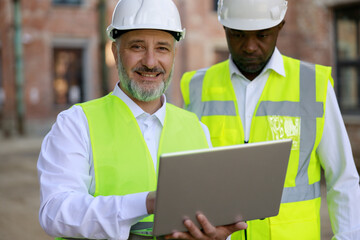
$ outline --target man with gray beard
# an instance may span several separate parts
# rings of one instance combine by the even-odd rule
[[[112,46],[113,54],[118,66],[119,80],[112,93],[98,99],[76,105],[58,115],[57,120],[43,142],[38,162],[38,170],[41,198],[39,217],[40,224],[47,233],[57,239],[155,239],[152,235],[152,228],[155,197],[158,156],[163,153],[205,148],[211,146],[208,129],[198,121],[196,115],[167,103],[164,93],[171,80],[174,64],[176,42],[181,40],[184,35],[177,9],[172,0],[121,0],[114,10],[112,22],[108,29],[109,36],[115,41]],[[231,225],[214,227],[203,214],[198,214],[197,219],[202,227],[202,231],[190,220],[183,221],[189,232],[176,232],[166,237],[170,239],[224,239],[233,232],[246,228],[246,224],[241,222]]]
[[[169,75],[169,77],[165,80],[160,82],[158,87],[151,89],[145,89],[141,87],[141,85],[134,81],[132,81],[126,72],[125,68],[124,68],[120,54],[116,54],[120,51],[120,38],[117,38],[115,44],[113,44],[113,51],[115,59],[117,59],[117,64],[118,72],[121,86],[131,95],[135,97],[134,98],[144,102],[151,101],[160,98],[162,94],[164,94],[168,87],[171,81],[174,67],[174,62]],[[143,66],[136,67],[131,71],[166,74],[163,68],[155,66],[154,68],[149,68],[145,65]],[[174,38],[174,40],[174,46],[176,43]]]

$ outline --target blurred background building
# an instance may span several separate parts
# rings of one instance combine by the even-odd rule
[[[105,30],[111,19],[112,11],[118,0],[0,0],[0,135],[7,138],[16,135],[46,134],[58,113],[76,103],[99,97],[111,91],[117,81],[117,72],[110,48],[111,43],[106,37]],[[334,86],[350,138],[358,168],[360,164],[360,0],[288,0],[289,9],[286,18],[286,24],[279,37],[278,46],[283,54],[296,58],[333,67]],[[206,67],[228,58],[228,52],[224,32],[217,20],[216,9],[217,0],[174,0],[178,7],[182,18],[182,23],[186,30],[186,38],[179,45],[173,82],[170,87],[167,94],[169,102],[182,106],[179,82],[183,72]]]

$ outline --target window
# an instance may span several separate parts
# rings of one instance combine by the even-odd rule
[[[350,114],[360,114],[360,4],[357,4],[335,9],[335,27],[336,51],[337,57],[336,61],[337,73],[337,92],[340,107],[343,113]]]
[[[82,4],[82,0],[52,0],[53,5],[80,5]]]
[[[83,80],[82,65],[83,53],[83,49],[63,48],[55,48],[53,58],[54,56],[53,80],[54,102],[57,105],[71,105],[75,103],[82,102],[84,101]]]

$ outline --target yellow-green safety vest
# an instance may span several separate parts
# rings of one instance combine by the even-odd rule
[[[137,122],[131,111],[125,103],[119,98],[109,93],[107,96],[84,103],[80,104],[87,118],[93,155],[93,159],[96,187],[94,196],[123,195],[142,192],[155,191],[157,184],[157,174],[155,171],[152,158]],[[166,113],[163,128],[160,139],[158,153],[158,157],[163,153],[200,149],[209,147],[206,137],[199,121],[195,114],[182,109],[170,104],[166,104]],[[131,227],[131,232],[135,234],[148,236],[152,234],[153,215],[150,215]]]
[[[249,221],[247,230],[233,233],[231,239],[261,240],[268,239],[278,240],[299,239],[303,240],[320,239],[321,235],[320,226],[320,188],[321,168],[316,151],[322,135],[324,124],[324,116],[328,82],[333,81],[331,77],[331,68],[319,65],[314,65],[284,56],[283,56],[286,78],[272,70],[254,112],[251,125],[249,142],[257,142],[284,139],[292,139],[293,143],[288,166],[279,213],[276,217],[271,217],[264,220],[257,220]],[[209,127],[213,147],[244,143],[244,130],[238,110],[238,106],[230,75],[229,60],[208,68],[185,73],[181,80],[181,87],[186,109],[196,113],[200,120]]]

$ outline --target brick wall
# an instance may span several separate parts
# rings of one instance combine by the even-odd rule
[[[53,119],[59,111],[65,108],[54,108],[52,84],[53,75],[52,51],[55,43],[66,40],[85,41],[88,53],[86,61],[87,83],[89,87],[86,91],[89,99],[101,96],[99,60],[98,13],[98,0],[86,0],[81,7],[53,7],[50,1],[27,0],[21,1],[23,42],[26,113],[27,122],[36,122],[35,120]],[[179,9],[183,25],[187,32],[185,40],[181,41],[178,45],[173,82],[168,91],[168,100],[177,105],[182,106],[182,101],[179,86],[179,81],[183,72],[209,66],[218,61],[226,55],[227,48],[225,36],[222,26],[218,22],[216,12],[213,8],[213,1],[205,0],[174,0]],[[281,52],[289,56],[311,62],[334,66],[334,52],[332,11],[323,3],[331,0],[289,0],[289,6],[286,18],[286,23],[279,37],[278,46]],[[11,0],[0,0],[0,44],[2,55],[2,71],[3,87],[6,93],[6,100],[3,112],[4,123],[0,128],[4,128],[4,125],[10,126],[15,124],[15,77],[13,35],[13,12]],[[360,151],[358,147],[360,142],[360,132],[359,119],[355,117],[352,121],[347,121],[347,127],[356,158],[359,159]],[[112,90],[113,86],[117,80],[117,72],[113,61],[109,61],[109,90]],[[111,21],[112,11],[117,2],[116,0],[108,0],[107,23]],[[108,54],[111,45],[109,41],[107,48]],[[107,58],[112,59],[111,54]]]
[[[11,129],[15,127],[15,80],[14,69],[15,67],[13,63],[14,61],[13,35],[11,31],[13,26],[12,24],[13,14],[13,10],[11,7],[10,0],[0,1],[0,41],[2,64],[2,87],[5,94],[5,100],[2,104],[2,109],[0,121],[2,130],[4,128],[4,135],[8,135],[11,134]],[[4,114],[6,111],[6,115]]]

